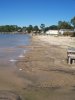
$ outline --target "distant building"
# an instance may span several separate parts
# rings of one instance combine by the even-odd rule
[[[60,28],[59,33],[63,35],[66,31],[67,32],[71,33],[75,32],[74,30],[68,29],[61,29]]]
[[[58,30],[49,30],[45,32],[47,33],[45,34],[50,35],[58,35],[59,34]]]

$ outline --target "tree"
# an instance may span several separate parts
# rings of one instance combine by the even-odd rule
[[[33,27],[34,26],[30,25],[25,29],[29,32],[27,33],[31,33],[33,31]]]
[[[4,26],[0,26],[0,32],[12,32],[16,31],[21,30],[21,27],[19,27],[16,25],[6,25]]]
[[[74,27],[75,30],[75,16],[71,19],[71,23]]]
[[[45,24],[41,24],[40,27],[43,32],[45,31]]]
[[[49,27],[45,27],[45,32],[49,30]]]
[[[39,29],[37,25],[36,26],[35,25],[33,29],[35,32],[39,31]]]
[[[63,21],[59,21],[58,24],[58,29],[72,29],[72,27],[69,22]]]
[[[57,30],[58,28],[58,26],[54,25],[53,25],[48,28],[52,30]]]

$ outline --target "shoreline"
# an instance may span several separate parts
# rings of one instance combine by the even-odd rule
[[[7,69],[7,70],[5,69],[6,74],[7,72],[7,76],[11,76],[9,77],[11,78],[2,80],[2,82],[6,82],[7,83],[3,85],[1,82],[1,85],[4,86],[3,89],[8,90],[15,92],[14,91],[20,95],[21,95],[22,99],[25,100],[25,99],[30,100],[51,100],[56,100],[57,97],[59,99],[57,100],[75,100],[73,99],[75,96],[75,64],[71,65],[68,65],[67,62],[66,58],[67,56],[66,52],[68,47],[68,45],[64,46],[64,45],[58,45],[56,44],[61,42],[60,41],[58,38],[60,38],[61,40],[61,37],[57,37],[39,36],[32,36],[30,40],[31,42],[31,44],[27,46],[21,46],[18,48],[25,48],[29,50],[22,56],[26,56],[24,57],[23,57],[16,62],[15,63],[15,69],[11,68],[14,70]],[[62,37],[62,43],[64,44],[65,42],[65,41],[69,40],[69,38],[65,40],[64,41],[64,37]],[[69,44],[70,42],[75,38],[71,39],[70,40]],[[65,99],[65,95],[67,98],[68,99]],[[3,73],[0,74],[3,75]],[[12,76],[13,74],[13,78]],[[10,79],[10,81],[8,80]],[[2,89],[2,87],[0,88]],[[54,40],[51,40],[52,39]],[[67,42],[66,43],[67,45]],[[55,44],[52,44],[53,43]],[[66,92],[66,95],[65,94]],[[53,98],[54,97],[56,98]]]
[[[22,69],[23,72],[27,74],[30,79],[29,82],[30,80],[31,85],[33,85],[33,79],[35,82],[35,84],[39,84],[39,86],[41,85],[38,83],[42,82],[41,83],[43,82],[44,83],[42,79],[42,75],[46,77],[47,79],[47,77],[51,78],[48,75],[49,74],[51,73],[53,76],[54,77],[53,82],[49,82],[49,86],[51,83],[51,85],[56,84],[54,85],[65,86],[66,84],[70,86],[72,84],[71,81],[73,80],[69,79],[67,81],[68,76],[66,76],[67,73],[69,76],[70,77],[72,77],[71,74],[74,74],[74,69],[75,71],[74,67],[75,65],[68,65],[67,63],[66,56],[67,58],[66,52],[66,48],[68,47],[67,45],[64,49],[64,46],[60,47],[62,46],[50,44],[50,42],[46,43],[48,42],[44,42],[44,40],[40,39],[42,36],[33,36],[32,39],[32,45],[30,46],[31,50],[25,55],[25,59],[24,57],[21,61],[17,62],[17,66],[21,69]],[[53,74],[54,73],[58,76],[62,76],[64,83],[62,81],[60,82],[54,81],[57,80],[63,80],[57,77],[56,76],[56,80]],[[49,80],[43,79],[47,81]],[[47,36],[46,40],[48,38]],[[50,78],[49,81],[51,81]],[[43,75],[46,74],[47,74],[47,75]],[[55,36],[54,38],[56,38]],[[47,41],[49,41],[48,39]],[[41,73],[41,77],[40,75]],[[64,74],[65,72],[65,75]]]
[[[75,90],[74,92],[75,86],[75,64],[73,65],[68,65],[67,63],[66,56],[67,58],[66,51],[68,47],[69,46],[62,46],[50,44],[48,37],[44,36],[43,37],[41,36],[32,36],[32,42],[29,48],[32,49],[24,56],[26,57],[20,60],[22,61],[17,62],[16,65],[19,69],[22,69],[19,73],[18,75],[24,79],[25,86],[24,87],[22,91],[20,91],[24,94],[23,96],[29,100],[35,100],[34,97],[37,100],[41,100],[41,97],[44,100],[56,100],[57,97],[59,99],[57,100],[73,100],[73,99],[75,96]],[[47,38],[46,43],[43,39],[45,38],[46,40]],[[52,98],[53,95],[56,98]],[[68,99],[65,99],[65,95],[67,98]],[[55,38],[57,37],[52,37]],[[40,92],[40,96],[39,94]],[[48,98],[47,96],[48,94]],[[65,94],[66,92],[66,95]]]

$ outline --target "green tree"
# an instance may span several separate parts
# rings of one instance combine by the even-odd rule
[[[63,21],[59,21],[58,24],[58,29],[72,29],[72,27],[69,22]]]
[[[33,30],[36,32],[40,31],[39,30],[38,26],[36,26],[38,25],[34,26]]]
[[[48,28],[52,30],[57,30],[58,28],[58,26],[56,25],[52,25]]]
[[[45,24],[42,24],[40,25],[41,31],[45,32]]]
[[[27,33],[31,33],[33,31],[33,27],[34,26],[30,25],[25,29],[29,32]]]
[[[48,27],[45,27],[45,32],[49,30],[58,30],[58,26],[56,25],[52,25]]]
[[[49,30],[49,27],[45,27],[45,32]]]
[[[4,26],[0,26],[0,32],[12,32],[16,31],[21,30],[21,27],[19,27],[16,25],[6,25]]]

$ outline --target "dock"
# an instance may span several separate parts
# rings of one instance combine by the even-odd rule
[[[68,48],[67,53],[68,64],[72,64],[75,63],[75,48]]]

